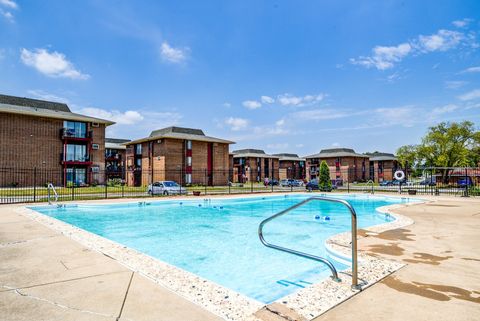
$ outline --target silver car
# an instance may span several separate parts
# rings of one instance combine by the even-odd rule
[[[159,181],[149,185],[147,189],[147,192],[152,195],[173,195],[186,194],[187,190],[174,181]]]

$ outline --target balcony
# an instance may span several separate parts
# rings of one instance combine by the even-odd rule
[[[61,139],[65,140],[82,141],[88,141],[92,139],[93,133],[92,131],[80,131],[70,128],[64,128],[60,129],[60,135]]]
[[[121,159],[121,154],[117,153],[109,153],[105,155],[106,162],[107,161],[120,161]]]
[[[65,153],[61,153],[60,156],[61,163],[65,165],[92,165],[93,163],[89,155],[80,155],[68,153],[64,154]]]

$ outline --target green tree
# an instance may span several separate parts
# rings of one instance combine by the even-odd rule
[[[418,146],[416,145],[406,145],[399,148],[396,153],[397,157],[399,163],[402,168],[412,167],[416,164],[417,158],[417,152]]]
[[[400,162],[407,162],[418,167],[443,167],[442,174],[445,181],[449,171],[447,167],[477,166],[479,160],[480,142],[480,132],[476,130],[473,122],[468,121],[458,122],[443,122],[430,128],[420,144],[403,146],[398,149],[397,154]]]
[[[318,180],[320,190],[326,190],[330,191],[332,188],[332,184],[330,178],[330,173],[329,168],[326,162],[322,161],[320,165],[319,176],[319,182]]]

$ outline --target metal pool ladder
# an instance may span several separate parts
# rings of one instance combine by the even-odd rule
[[[358,271],[357,248],[357,216],[355,211],[351,204],[344,200],[339,199],[316,196],[315,197],[311,197],[292,206],[262,221],[258,228],[258,235],[262,243],[267,247],[292,254],[298,256],[317,261],[323,263],[328,266],[331,271],[333,280],[338,282],[342,281],[339,277],[336,269],[330,261],[324,258],[295,250],[272,244],[266,241],[263,235],[263,229],[265,224],[303,205],[312,201],[324,201],[342,204],[348,208],[351,214],[352,256],[352,289],[360,289],[360,285],[358,283]]]
[[[52,183],[48,183],[47,188],[47,196],[48,204],[51,205],[52,205],[51,198],[51,194],[50,190],[54,190],[53,191],[55,198],[55,202],[58,203],[58,195],[55,188]]]
[[[374,194],[374,184],[373,180],[368,180],[366,184],[364,189],[364,193],[369,193]],[[371,185],[371,189],[369,192],[368,189],[369,183]]]

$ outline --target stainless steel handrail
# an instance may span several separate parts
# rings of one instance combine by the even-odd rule
[[[368,180],[365,186],[366,188],[364,190],[365,193],[368,193],[368,185],[371,184],[371,189],[370,193],[373,194],[374,194],[374,182],[373,180],[369,180],[369,182]]]
[[[345,205],[349,210],[351,214],[351,223],[352,227],[351,231],[352,237],[352,288],[359,289],[360,287],[358,283],[358,271],[357,248],[357,215],[354,209],[350,203],[344,200],[326,197],[314,196],[316,197],[311,197],[292,206],[262,221],[258,228],[258,235],[262,243],[267,247],[320,262],[326,264],[330,269],[332,273],[332,279],[338,282],[340,282],[336,269],[331,262],[324,258],[287,248],[269,243],[265,239],[263,235],[263,229],[265,224],[274,219],[284,215],[292,210],[312,201],[324,201],[338,203]]]
[[[47,188],[47,196],[48,204],[51,205],[52,205],[51,200],[50,189],[52,189],[55,196],[55,202],[58,203],[58,195],[55,188],[52,183],[48,183]]]

